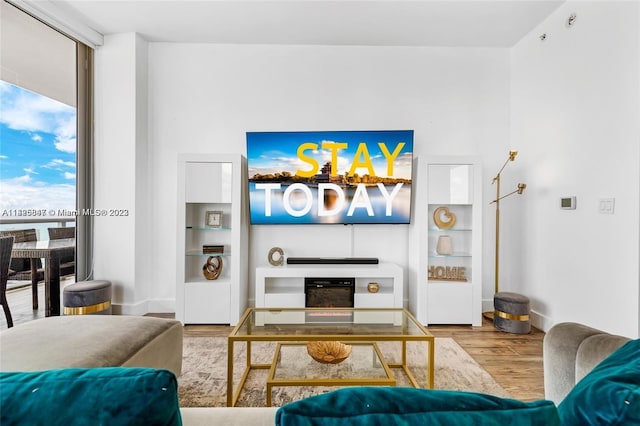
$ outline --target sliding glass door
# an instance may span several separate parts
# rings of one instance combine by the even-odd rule
[[[92,49],[53,29],[3,0],[0,5],[0,48],[0,229],[14,229],[37,228],[39,241],[49,239],[48,227],[77,227],[76,274],[81,279],[88,278],[91,268],[91,218],[82,216],[83,209],[91,208],[92,188],[92,164],[91,133]]]

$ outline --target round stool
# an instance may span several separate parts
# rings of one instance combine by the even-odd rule
[[[528,297],[517,293],[507,292],[499,292],[494,295],[494,326],[498,329],[505,332],[517,334],[525,334],[529,333],[531,328],[530,317],[530,302]]]
[[[63,291],[63,308],[64,315],[104,314],[110,315],[112,310],[111,304],[112,286],[112,282],[105,280],[91,280],[89,281],[82,281],[66,286]]]

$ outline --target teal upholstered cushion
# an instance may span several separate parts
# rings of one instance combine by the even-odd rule
[[[181,419],[179,409],[176,377],[171,371],[140,368],[111,367],[90,369],[67,369],[32,372],[0,372],[0,422],[1,426],[18,425],[66,425],[181,425]]]
[[[640,424],[640,339],[629,341],[600,363],[578,383],[559,405],[558,409],[563,425],[635,425]]]
[[[423,425],[435,426],[470,425],[529,425],[552,426],[560,424],[555,405],[550,401],[543,400],[527,403],[478,393],[393,387],[354,387],[341,389],[321,395],[311,397],[284,405],[276,412],[276,424],[284,426],[311,425],[333,426],[344,425],[354,426]]]

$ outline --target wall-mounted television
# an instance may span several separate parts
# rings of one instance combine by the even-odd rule
[[[413,162],[413,130],[387,130],[383,131],[303,131],[281,132],[246,132],[249,191],[250,219],[253,225],[272,224],[409,224],[411,219],[412,166]]]

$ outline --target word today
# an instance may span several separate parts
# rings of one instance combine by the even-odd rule
[[[309,213],[313,206],[313,193],[307,185],[300,183],[291,184],[281,193],[281,183],[255,183],[255,189],[264,191],[265,216],[270,217],[272,213],[272,199],[274,195],[282,193],[282,205],[286,212],[293,217],[300,217]],[[317,216],[329,216],[334,215],[342,211],[347,203],[344,190],[338,185],[330,183],[319,183],[317,190]],[[357,184],[356,189],[349,206],[346,216],[353,216],[356,209],[365,209],[369,217],[374,215],[366,184]],[[392,216],[394,199],[402,187],[403,183],[397,183],[390,193],[381,182],[375,186],[385,201],[385,216]],[[328,190],[334,193],[327,196],[335,195],[335,200],[329,205],[324,205],[325,194]],[[291,201],[295,198],[295,204]]]

